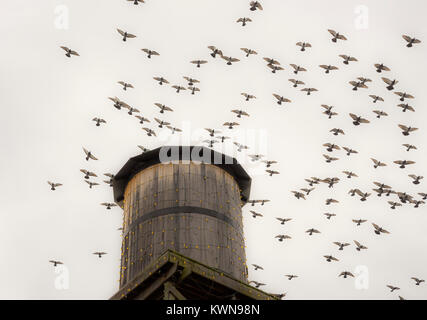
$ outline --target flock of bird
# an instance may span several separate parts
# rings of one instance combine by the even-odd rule
[[[124,110],[136,119],[148,137],[156,137],[158,129],[168,128],[172,134],[183,132],[180,128],[174,126],[164,116],[174,111],[173,108],[162,103],[154,103],[153,108],[157,108],[159,116],[150,120],[137,109],[117,97],[108,97],[116,110]],[[412,204],[416,208],[424,204],[427,199],[427,193],[420,192],[416,195],[411,195],[404,191],[394,189],[386,183],[373,181],[372,191],[379,197],[387,197],[388,203],[393,210],[405,204]],[[211,148],[215,145],[232,139],[225,132],[240,125],[238,121],[250,116],[247,111],[240,109],[230,110],[237,119],[228,121],[222,124],[223,129],[205,128],[207,137],[202,142]],[[327,185],[331,189],[340,182],[341,178],[335,176],[323,178],[313,177],[304,179],[308,186],[290,192],[298,199],[306,200],[315,189],[322,184]],[[178,95],[186,91],[194,95],[200,91],[201,80],[186,75],[182,77],[185,83],[171,85],[169,81],[163,76],[155,75],[152,79],[162,86],[170,86]],[[399,80],[381,77],[388,91],[392,91],[399,99],[397,106],[404,112],[415,112],[415,108],[405,100],[414,99],[413,95],[404,91],[393,91],[399,82]],[[331,142],[323,144],[326,151],[323,156],[328,164],[340,160],[335,154],[340,151],[345,151],[345,156],[349,157],[359,152],[348,146],[341,146]],[[207,47],[211,59],[222,58],[228,66],[240,62],[239,58],[228,56],[220,49],[213,45]],[[279,162],[266,159],[264,155],[250,153],[249,157],[253,162],[260,161],[264,164],[266,173],[271,177],[280,173],[270,168]],[[357,79],[349,81],[350,88],[355,91],[363,89],[369,89],[369,84],[375,80],[359,76]],[[267,67],[273,74],[282,71],[286,68],[275,58],[269,57],[263,57]],[[289,78],[293,88],[303,87],[300,90],[309,96],[319,90],[308,86],[301,79]],[[90,179],[98,177],[96,173],[86,169],[80,169],[85,181],[91,189],[100,184]],[[355,188],[348,191],[350,197],[359,196],[361,201],[367,201],[372,196],[372,192]],[[338,115],[339,110],[331,105],[321,104],[322,112],[329,120]],[[369,120],[355,113],[348,113],[350,120],[354,126],[369,124]],[[346,41],[347,37],[339,32],[329,29],[331,40],[334,44],[340,41]],[[408,136],[418,129],[409,124],[399,124],[398,127],[404,136]],[[136,38],[135,34],[117,28],[118,34],[123,42]],[[415,163],[405,157],[393,161],[399,168],[403,169]],[[377,73],[391,72],[392,68],[381,63],[374,63],[373,66]],[[318,66],[327,74],[334,72],[339,72],[339,66],[323,64]],[[290,64],[291,70],[295,76],[309,71],[302,66],[295,64]],[[409,49],[422,41],[413,37],[402,35]],[[293,101],[277,93],[273,93],[274,101],[279,105]],[[391,232],[371,221],[374,234],[390,234]],[[388,165],[388,161],[371,158],[374,170]],[[349,55],[341,54],[342,62],[345,65],[358,62],[358,59]],[[308,42],[297,42],[296,45],[301,52],[312,50],[312,45]],[[198,58],[188,61],[197,68],[209,62],[209,59]],[[415,185],[419,185],[424,176],[411,173],[407,175]],[[142,52],[150,59],[161,54],[152,49],[142,48]],[[251,48],[241,48],[245,58],[258,55],[257,51]],[[374,94],[368,94],[374,104],[378,104],[394,96],[384,98]],[[132,84],[122,80],[117,82],[125,92],[136,87]],[[350,170],[344,170],[342,179],[352,179],[357,178],[358,174]],[[93,152],[83,147],[84,154],[86,161],[97,160]],[[251,1],[248,8],[252,11],[264,9],[259,1]],[[61,46],[68,58],[74,56],[79,57],[79,53],[65,46]],[[258,200],[251,199],[247,202],[253,207],[258,204],[262,206],[271,200],[266,199]],[[257,97],[252,93],[242,92],[241,96],[248,103]],[[379,108],[372,111],[376,118],[388,117],[388,114]],[[233,141],[238,153],[251,148],[249,146]],[[360,251],[369,248],[357,240],[353,240],[355,250]],[[351,243],[333,241],[339,251],[349,247]],[[344,129],[333,127],[330,131],[333,136],[345,135]],[[91,120],[99,127],[108,123],[101,117],[96,117]],[[418,148],[409,142],[402,145],[407,153]],[[281,242],[293,238],[286,234],[279,234],[274,237]],[[108,179],[103,181],[112,187],[114,175],[110,173],[104,173]],[[247,17],[241,17],[236,21],[244,26],[253,20]],[[282,225],[288,224],[293,218],[277,217],[277,221]],[[350,271],[344,270],[338,276],[344,278],[355,277]],[[331,254],[324,254],[326,262],[340,261]],[[305,231],[309,237],[322,232],[314,228]],[[367,219],[355,218],[351,220],[358,226],[365,223]],[[339,200],[332,198],[326,198],[325,205],[337,204]],[[52,191],[61,186],[61,183],[48,181]],[[109,210],[117,204],[106,202],[102,202],[102,206]],[[260,212],[249,210],[253,218],[264,217]],[[425,280],[415,277],[410,277],[419,286]],[[284,275],[290,280],[298,278],[294,273]],[[331,213],[324,213],[325,217],[329,220],[337,215]],[[92,253],[100,258],[107,253],[99,251]],[[257,288],[266,284],[250,280]],[[387,284],[392,293],[400,288]],[[149,151],[145,146],[137,145],[143,153]],[[253,263],[254,270],[263,270],[262,266]],[[126,0],[138,5],[145,0]],[[56,260],[49,260],[55,266],[64,263]],[[275,296],[282,298],[287,294],[283,293]],[[148,126],[154,124],[158,127]]]

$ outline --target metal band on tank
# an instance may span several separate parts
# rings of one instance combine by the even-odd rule
[[[214,210],[204,208],[188,206],[178,206],[176,207],[171,207],[152,211],[139,217],[131,223],[127,229],[126,234],[131,230],[144,221],[149,220],[154,218],[171,214],[177,214],[182,213],[180,214],[188,213],[199,214],[208,216],[216,218],[225,222],[229,224],[242,233],[238,224],[229,217],[222,213],[220,213]]]

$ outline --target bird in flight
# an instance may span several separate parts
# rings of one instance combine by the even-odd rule
[[[405,92],[393,92],[397,95],[401,97],[400,98],[399,100],[403,102],[406,99],[404,98],[409,99],[414,99],[414,96]]]
[[[176,89],[176,93],[178,93],[182,90],[186,90],[186,88],[178,85],[173,85],[172,88]]]
[[[140,50],[144,51],[143,52],[147,53],[147,58],[151,58],[151,56],[157,56],[161,55],[157,52],[156,51],[145,48]]]
[[[249,101],[251,99],[256,99],[256,96],[246,93],[241,93],[241,95],[245,97],[245,101]]]
[[[336,258],[331,255],[326,255],[325,254],[324,259],[325,257],[327,262],[335,261],[339,261],[340,260]]]
[[[325,105],[324,104],[320,106],[324,108],[325,109],[327,109],[322,113],[328,115],[328,118],[331,119],[333,115],[334,116],[339,114],[331,110],[335,107],[331,106]]]
[[[264,285],[266,284],[254,281],[250,281],[249,283],[254,283],[255,287],[258,288],[263,285]]]
[[[374,163],[374,167],[375,169],[379,167],[387,166],[387,164],[380,161],[376,159],[372,158],[371,159]]]
[[[364,193],[358,189],[355,190],[355,192],[362,198],[359,200],[364,201],[368,200],[366,199],[372,194],[370,193]]]
[[[402,206],[400,203],[391,201],[389,201],[387,202],[391,205],[391,209],[394,209],[392,210],[396,209],[396,206]]]
[[[165,113],[165,111],[173,112],[173,109],[169,107],[166,106],[166,105],[159,103],[154,103],[155,107],[156,106],[161,110],[159,111],[161,114]]]
[[[133,1],[134,6],[135,5],[138,5],[140,3],[144,3],[144,0],[132,0],[128,0],[126,1],[132,2]]]
[[[415,285],[419,285],[423,282],[425,282],[425,280],[414,277],[411,277],[411,279],[415,281]]]
[[[91,120],[96,122],[96,126],[100,126],[101,123],[106,123],[106,121],[104,119],[95,117],[96,118],[94,118]]]
[[[76,51],[72,50],[67,47],[63,46],[59,47],[62,48],[65,52],[66,50],[66,54],[65,55],[70,58],[71,58],[71,55],[78,56],[80,56]]]
[[[223,54],[223,52],[219,49],[214,46],[208,46],[208,50],[209,49],[213,52],[209,54],[214,58],[216,58],[216,55],[222,56]]]
[[[241,61],[240,60],[236,58],[234,58],[230,56],[226,56],[222,55],[221,58],[225,60],[226,62],[227,60],[227,65],[232,65],[232,63],[237,62]]]
[[[359,152],[357,151],[347,147],[343,147],[343,149],[347,152],[346,155],[349,156],[352,154],[356,154]]]
[[[291,191],[297,199],[303,198],[302,199],[306,200],[305,195],[303,193],[296,191]]]
[[[335,150],[340,150],[340,147],[337,145],[329,143],[327,143],[323,144],[323,146],[328,148],[326,150],[329,152],[333,152]]]
[[[309,234],[309,236],[313,235],[313,233],[322,233],[316,229],[312,228],[305,231],[305,232]]]
[[[320,68],[324,69],[326,74],[329,74],[330,72],[331,71],[340,69],[338,67],[331,65],[319,65]]]
[[[335,31],[331,29],[328,29],[328,32],[334,37],[330,40],[332,40],[332,42],[336,43],[338,39],[339,40],[347,40],[347,38],[343,35],[338,32]]]
[[[389,292],[394,292],[396,290],[401,290],[399,289],[401,288],[397,287],[391,285],[387,285],[387,286],[391,291]]]
[[[415,112],[415,109],[413,107],[406,103],[407,104],[400,104],[396,106],[402,108],[402,112],[406,112],[406,110],[408,110],[414,112]]]
[[[424,178],[423,176],[419,176],[412,174],[408,175],[408,176],[413,179],[413,184],[417,185],[420,184],[420,180]]]
[[[328,220],[332,219],[330,218],[336,216],[336,214],[330,213],[324,213],[324,214]]]
[[[407,47],[409,48],[412,47],[414,43],[415,44],[421,43],[421,40],[417,39],[413,37],[411,37],[407,35],[402,35],[403,39],[407,42],[406,48]]]
[[[359,251],[363,250],[364,249],[368,249],[367,247],[359,243],[358,241],[354,240],[353,240],[356,246],[356,250]]]
[[[352,220],[355,224],[356,223],[357,226],[359,226],[363,223],[368,221],[367,220],[361,219],[354,219]]]
[[[382,77],[381,79],[389,86],[385,87],[390,91],[394,89],[394,86],[400,81],[394,80],[396,79],[392,80],[388,79],[389,78]]]
[[[249,147],[245,145],[235,142],[233,142],[238,148],[238,150],[236,151],[240,152],[244,149],[249,149]]]
[[[288,280],[291,280],[298,277],[297,275],[288,274],[284,276],[288,278]]]
[[[348,276],[353,277],[355,276],[350,272],[348,271],[344,271],[339,274],[339,277],[342,276],[344,277],[342,278],[347,278]]]
[[[328,178],[321,180],[321,182],[326,183],[327,183],[329,188],[333,188],[334,184],[336,184],[341,180],[337,177],[332,177],[334,178]]]
[[[271,65],[275,64],[276,65],[280,65],[280,62],[272,58],[265,57],[263,58],[268,64],[266,65]]]
[[[384,102],[384,99],[382,97],[374,95],[369,95],[369,98],[370,96],[373,100],[373,103],[376,103],[377,101]]]
[[[350,171],[343,171],[343,172],[349,179],[353,177],[358,177],[358,175]]]
[[[267,173],[269,173],[269,176],[272,176],[276,174],[279,174],[279,172],[274,170],[266,170]]]
[[[353,120],[353,124],[356,126],[360,125],[362,123],[370,123],[370,121],[361,117],[362,116],[356,116],[355,114],[351,113],[349,113],[350,116]]]
[[[348,65],[350,61],[354,61],[357,62],[358,60],[356,58],[351,56],[345,55],[341,54],[343,55],[338,55],[343,59],[343,63],[347,65]]]
[[[304,85],[306,84],[302,81],[294,79],[288,79],[289,81],[293,83],[293,87],[295,87],[295,88],[299,85]]]
[[[200,81],[196,79],[191,78],[186,76],[182,77],[188,82],[188,86],[192,86],[196,83],[200,83]]]
[[[111,206],[112,207],[118,206],[116,204],[112,203],[101,203],[101,205],[106,206],[107,211],[108,210],[111,210]]]
[[[163,85],[163,83],[169,84],[169,80],[168,82],[165,78],[161,77],[153,77],[153,79],[159,82],[159,85]]]
[[[271,167],[272,164],[276,164],[277,162],[278,161],[268,160],[264,160],[261,162],[265,163],[267,168]]]
[[[85,177],[84,175],[84,179],[90,179],[90,177],[97,177],[97,175],[96,174],[85,169],[80,169],[81,172],[84,173]]]
[[[124,82],[125,81],[118,81],[118,84],[122,85],[124,91],[128,90],[126,89],[129,88],[134,88],[134,86],[132,84]]]
[[[385,112],[381,110],[373,110],[373,114],[374,112],[377,116],[375,117],[379,119],[383,116],[387,116],[389,115]]]
[[[260,266],[255,264],[252,264],[252,266],[253,266],[255,271],[259,269],[260,270],[264,270],[263,267]]]
[[[188,90],[190,90],[192,95],[196,94],[194,93],[197,92],[201,90],[197,87],[193,86],[191,87],[192,86],[188,87]]]
[[[150,150],[140,145],[137,146],[141,149],[142,153],[144,153],[148,151],[150,151]]]
[[[122,106],[123,107],[129,106],[127,104],[116,97],[112,98],[113,97],[109,97],[110,100],[114,102],[114,107],[119,110],[121,110]]]
[[[98,183],[89,181],[90,180],[84,180],[89,186],[89,187],[91,190],[93,186],[100,185]]]
[[[278,238],[278,241],[282,242],[284,239],[291,239],[291,237],[287,235],[278,235],[274,238]]]
[[[333,203],[339,203],[339,201],[332,198],[329,198],[325,200],[326,205],[329,205]]]
[[[257,9],[259,10],[263,10],[263,8],[259,1],[251,1],[250,4],[250,10],[252,11],[256,11]]]
[[[49,260],[49,262],[53,264],[55,268],[58,264],[59,265],[63,264],[63,262],[55,260]]]
[[[336,161],[340,159],[336,157],[332,157],[326,154],[323,154],[323,155],[325,158],[327,163],[331,163],[332,161]]]
[[[398,126],[401,130],[402,128],[402,133],[405,137],[406,136],[410,135],[410,131],[411,132],[418,130],[418,128],[410,127],[412,126],[407,126],[400,124]]]
[[[56,183],[48,181],[46,182],[51,186],[51,190],[54,191],[57,189],[55,188],[63,185],[60,183]]]
[[[373,226],[375,230],[374,229],[375,234],[380,235],[382,233],[384,233],[389,234],[390,232],[386,230],[374,223],[372,223]]]
[[[213,137],[214,137],[215,134],[221,133],[221,131],[213,129],[207,128],[204,129],[208,131],[210,136]]]
[[[283,101],[284,102],[290,103],[292,101],[284,97],[277,94],[273,94],[273,95],[277,100],[277,104],[280,105],[281,105]]]
[[[156,136],[156,134],[152,129],[145,127],[142,128],[142,129],[147,132],[147,136]]]
[[[307,95],[311,95],[311,92],[314,92],[319,91],[315,88],[304,88],[300,90],[308,93],[307,94]]]
[[[376,63],[378,64],[374,64],[375,68],[376,68],[376,72],[381,73],[383,71],[390,71],[390,68],[389,68],[383,64],[382,63],[380,64]]]
[[[134,38],[137,36],[130,33],[123,31],[119,29],[117,29],[118,33],[123,36],[123,41],[126,42],[127,40],[127,38]]]
[[[239,48],[246,53],[246,57],[248,57],[252,54],[255,55],[259,54],[257,52],[251,49],[247,48]]]
[[[209,61],[203,60],[192,60],[194,61],[190,61],[190,63],[195,64],[196,64],[197,68],[198,67],[199,69],[202,64],[205,64]]]
[[[241,18],[240,18],[235,22],[240,23],[241,21],[242,25],[242,26],[246,26],[247,22],[251,22],[253,21],[249,18],[245,17]]]
[[[276,65],[267,65],[267,68],[268,66],[271,70],[272,68],[272,73],[276,73],[276,71],[280,71],[285,69],[284,68],[280,66]]]
[[[412,149],[417,150],[417,147],[413,145],[409,144],[402,144],[402,146],[404,146],[408,152]]]
[[[340,248],[337,250],[341,250],[341,252],[344,248],[345,247],[351,245],[348,243],[334,242],[332,242]]]
[[[241,118],[243,114],[243,116],[248,116],[249,118],[249,114],[246,112],[242,110],[240,110],[234,109],[236,110],[232,110],[230,111],[238,115],[236,116],[239,118]]]
[[[297,42],[296,45],[300,47],[301,47],[300,51],[306,51],[305,47],[306,48],[310,48],[313,46],[310,43],[306,42]]]
[[[98,255],[99,258],[102,258],[103,255],[108,254],[105,252],[95,252],[92,254],[97,255]]]
[[[145,122],[151,123],[149,122],[152,122],[148,119],[144,117],[139,115],[135,115],[136,118],[140,120],[139,123],[142,124]]]
[[[182,130],[178,128],[167,125],[169,126],[166,127],[172,131],[172,135],[173,134],[176,132],[182,132]]]
[[[86,161],[88,161],[90,159],[95,160],[99,160],[94,156],[93,155],[91,151],[89,151],[83,147],[83,150],[86,155]]]
[[[283,225],[287,222],[292,220],[292,218],[284,218],[276,217],[277,220],[280,221],[280,224]]]
[[[154,118],[155,120],[159,125],[158,127],[161,128],[163,128],[163,126],[167,126],[171,124],[170,123],[159,119],[158,118]]]
[[[207,143],[209,148],[213,148],[213,144],[215,143],[219,143],[217,142],[219,141],[215,140],[211,139],[213,140],[204,140],[203,142]]]
[[[224,126],[228,126],[228,129],[233,129],[233,127],[239,125],[239,123],[235,122],[226,122],[222,125]]]
[[[398,160],[394,161],[394,163],[399,165],[399,168],[403,169],[408,165],[415,164],[415,162],[410,160]]]
[[[264,216],[263,215],[252,210],[250,210],[251,213],[253,218],[255,218],[259,216],[260,217]]]

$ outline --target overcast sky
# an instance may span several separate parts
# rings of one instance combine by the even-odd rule
[[[0,261],[0,299],[109,299],[118,289],[120,259],[122,211],[118,207],[108,211],[100,203],[113,201],[112,188],[102,182],[104,172],[116,173],[129,158],[139,153],[138,144],[151,149],[166,144],[200,144],[202,128],[216,128],[251,148],[246,154],[261,153],[278,162],[273,168],[281,173],[270,178],[261,166],[251,163],[246,156],[238,158],[253,177],[251,199],[271,199],[264,207],[254,207],[265,216],[253,220],[248,204],[243,211],[249,279],[265,283],[263,290],[274,293],[287,292],[287,299],[397,299],[399,294],[407,299],[427,299],[427,284],[415,285],[411,277],[427,278],[427,207],[415,209],[410,204],[391,211],[385,197],[372,196],[364,203],[346,194],[351,187],[371,192],[374,180],[384,182],[397,191],[427,192],[423,180],[419,186],[412,184],[408,174],[426,175],[425,163],[427,158],[425,121],[427,97],[422,79],[427,68],[425,14],[427,6],[423,1],[378,0],[374,1],[263,0],[264,11],[249,11],[249,1],[149,0],[137,7],[125,0],[105,1],[29,1],[1,0],[0,5],[0,29],[2,36],[2,51],[0,55],[1,148]],[[136,118],[114,108],[108,98],[114,96],[124,100],[152,121],[148,126],[157,132],[159,138],[147,137]],[[296,199],[290,191],[306,187],[304,179],[313,176],[342,178],[332,190],[322,183],[305,201]],[[408,101],[417,111],[401,113],[398,97],[387,89],[380,76],[399,80],[396,90],[413,94],[416,99]],[[199,92],[192,96],[187,90],[178,94],[168,85],[159,86],[153,76],[163,76],[172,84],[186,85],[183,75],[199,79]],[[332,153],[340,160],[328,165],[323,158],[326,141],[354,148],[360,153],[347,158],[343,150]],[[56,273],[49,259],[63,260],[69,276],[69,289],[60,290],[55,285]],[[168,130],[161,131],[153,124],[155,116],[185,130],[181,139],[173,140]],[[224,60],[209,56],[208,45],[214,45],[241,61],[229,67]],[[362,277],[369,282],[365,289],[357,289],[357,280],[338,278],[339,272],[364,270]],[[97,172],[100,185],[89,189],[80,172],[82,168]],[[309,96],[292,86],[288,78],[296,78],[319,90]],[[370,78],[369,88],[352,91],[348,82],[361,76]],[[285,70],[272,74],[261,57],[271,57],[280,61]],[[339,115],[331,120],[322,114],[321,104],[334,105]],[[352,125],[348,112],[363,116],[372,122],[358,127]],[[408,34],[425,42],[407,49],[401,34]],[[349,40],[333,43],[327,29],[340,30]],[[408,137],[402,136],[398,123],[421,128]],[[154,102],[165,103],[175,111],[160,116]],[[276,105],[273,92],[289,98],[292,102],[281,107]],[[134,34],[136,38],[123,43],[116,27]],[[393,160],[413,160],[417,163],[402,171]],[[359,61],[345,66],[338,54],[354,55]],[[59,46],[67,46],[79,53],[80,57],[67,58]],[[327,76],[318,64],[334,64],[340,68]],[[242,109],[251,114],[249,118],[237,120],[231,109]],[[82,146],[92,151],[99,160],[86,162]],[[389,166],[374,170],[370,157],[385,161]],[[221,126],[224,122],[238,120],[240,127],[231,131]],[[392,70],[381,74],[375,72],[374,63],[383,63]],[[372,222],[384,227],[390,234],[374,235]],[[301,65],[309,71],[294,75],[289,63]],[[294,44],[299,41],[311,42],[312,47],[303,52]],[[132,83],[136,88],[125,91],[116,83],[121,80]],[[141,48],[154,49],[161,54],[148,59]],[[368,94],[382,95],[386,102],[373,104]],[[274,217],[292,217],[293,221],[282,227]],[[370,249],[358,253],[352,241],[357,240]],[[348,242],[352,245],[339,252],[333,241]],[[255,49],[258,55],[245,58],[242,47]],[[210,61],[199,69],[188,62],[195,59]],[[274,237],[278,234],[289,234],[293,239],[279,243]],[[377,120],[372,112],[383,109],[390,116]],[[240,92],[252,93],[258,98],[246,103]],[[97,128],[91,119],[100,116],[108,123]],[[346,135],[336,137],[328,131],[333,128],[342,128]],[[364,218],[369,221],[358,228],[352,222],[352,218]],[[235,21],[241,16],[254,20],[243,27]],[[47,180],[63,183],[54,193],[50,189]],[[348,180],[342,170],[354,171],[360,177]],[[331,196],[341,202],[328,207],[323,202]],[[402,143],[417,145],[418,150],[406,152]],[[327,263],[322,255],[339,257],[339,262]],[[314,227],[322,232],[309,237],[304,231]],[[109,252],[101,260],[91,253],[99,250]],[[284,275],[292,273],[300,277],[289,282]],[[324,217],[325,211],[337,214],[330,221]],[[253,271],[252,262],[263,266],[264,270]],[[388,284],[402,288],[391,294]],[[229,141],[226,153],[236,155]]]

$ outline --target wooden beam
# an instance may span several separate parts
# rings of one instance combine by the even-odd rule
[[[176,288],[172,282],[168,281],[164,283],[165,290],[168,294],[169,295],[170,293],[174,296],[179,300],[187,300]],[[166,299],[169,300],[176,300],[174,299]]]
[[[162,284],[166,281],[176,272],[177,268],[177,263],[174,263],[167,271],[146,288],[141,291],[137,296],[138,300],[144,300],[148,298],[151,294],[159,288],[160,288]]]

